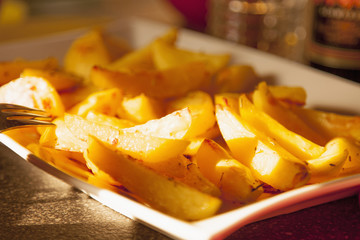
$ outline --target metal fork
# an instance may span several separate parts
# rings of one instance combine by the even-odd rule
[[[49,113],[42,110],[27,107],[13,104],[0,103],[0,132],[4,132],[4,131],[16,128],[32,126],[55,125],[51,122],[52,118]]]

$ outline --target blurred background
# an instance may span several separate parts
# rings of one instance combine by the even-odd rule
[[[135,1],[127,0],[1,0],[0,13],[0,40],[5,41],[21,38],[30,37],[75,28],[109,20],[115,18],[130,16],[144,17],[161,21],[203,32],[232,41],[251,46],[296,60],[301,60],[303,42],[306,36],[306,32],[304,27],[306,0],[258,1],[201,0],[139,0]]]
[[[332,13],[339,12],[345,16],[360,16],[360,0],[215,0],[63,0],[0,0],[0,43],[38,36],[96,24],[119,18],[134,16],[156,20],[187,28],[240,44],[252,47],[295,61],[309,65],[360,82],[360,18],[338,18]],[[348,41],[344,46],[343,41]],[[327,15],[321,15],[324,11]]]

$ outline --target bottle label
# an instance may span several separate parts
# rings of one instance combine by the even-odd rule
[[[314,0],[314,14],[312,38],[310,46],[310,58],[315,62],[331,67],[347,69],[360,69],[360,0]]]

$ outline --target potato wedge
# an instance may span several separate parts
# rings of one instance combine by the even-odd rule
[[[115,151],[111,146],[107,145],[92,137],[89,140],[89,146],[85,153],[85,158],[99,169],[108,174],[125,186],[131,192],[135,194],[152,207],[175,217],[186,220],[200,220],[214,215],[218,210],[221,204],[219,199],[203,193],[180,182],[157,173],[144,166],[138,161],[132,159],[127,156]]]
[[[155,41],[152,46],[154,63],[156,68],[160,70],[172,69],[182,65],[194,62],[203,62],[207,65],[207,70],[212,74],[214,74],[227,65],[230,59],[230,54],[211,54],[187,50],[177,47],[173,44],[169,44],[164,41]]]
[[[115,128],[89,121],[79,116],[70,114],[65,114],[64,121],[67,128],[78,139],[85,144],[88,142],[89,134],[115,147],[119,151],[132,157],[143,161],[156,162],[166,161],[175,157],[182,153],[186,148],[189,142],[185,140],[160,138],[155,136],[145,135],[140,132],[128,132],[123,129],[119,130]],[[77,151],[84,152],[85,150],[81,144],[77,150]],[[69,142],[70,146],[73,143]]]
[[[185,160],[186,167],[185,169],[184,176],[177,178],[180,181],[191,187],[192,187],[202,192],[210,195],[215,197],[219,197],[221,196],[221,192],[218,186],[208,179],[201,171],[198,165],[194,162],[188,159],[188,155],[186,158],[182,156]]]
[[[216,125],[216,121],[214,111],[214,104],[212,98],[208,93],[201,91],[193,91],[188,93],[188,94],[184,96],[171,101],[167,105],[167,112],[171,112],[185,108],[189,108],[190,113],[192,117],[191,125],[186,135],[186,138],[192,138],[201,136],[206,134],[207,130],[208,131]]]
[[[58,61],[56,58],[50,57],[52,58],[48,58],[39,60],[32,60],[18,59],[13,61],[5,62],[0,62],[0,85],[3,85],[7,83],[12,80],[19,78],[24,69],[29,68],[39,69],[50,70],[56,70],[58,67]]]
[[[261,186],[262,183],[253,176],[250,169],[236,160],[224,149],[214,141],[209,139],[205,139],[194,156],[194,162],[198,165],[200,172],[221,190],[222,198],[233,203],[246,203],[254,201],[262,194],[263,190]]]
[[[192,116],[188,107],[183,109],[179,110],[169,114],[159,119],[151,120],[143,124],[137,125],[133,127],[122,129],[125,131],[130,133],[134,133],[138,132],[142,134],[171,139],[186,139],[190,128],[192,123]]]
[[[125,119],[122,119],[115,117],[107,115],[93,111],[89,111],[85,117],[85,119],[101,124],[107,125],[119,129],[127,128],[135,126],[135,123]]]
[[[108,65],[111,61],[111,57],[100,29],[94,29],[90,31],[74,40],[69,48],[66,53],[64,60],[64,67],[65,71],[72,73],[83,78],[87,82],[89,77],[90,71],[94,65],[104,66]]]
[[[79,77],[74,75],[73,74],[58,70],[46,69],[41,69],[27,68],[21,73],[21,77],[40,77],[46,79],[58,92],[69,91],[81,86],[83,80]]]
[[[343,166],[340,172],[340,175],[344,176],[353,174],[358,173],[360,172],[360,145],[348,139],[346,139],[347,143],[347,147],[348,153],[349,151],[348,157]]]
[[[42,109],[50,114],[55,117],[62,116],[65,110],[61,99],[58,93],[54,87],[46,80],[42,78],[38,77],[21,77],[0,87],[0,103],[9,103],[21,105],[26,106],[31,108]]]
[[[85,180],[91,175],[91,173],[85,164],[69,159],[63,152],[52,148],[48,148],[40,145],[38,144],[31,144],[26,147],[37,156],[43,160],[44,160],[54,166],[60,170],[78,178]]]
[[[91,94],[101,91],[102,89],[90,84],[86,84],[88,85],[82,85],[77,88],[73,89],[71,89],[68,91],[59,92],[60,96],[61,99],[67,111],[74,106],[84,100]]]
[[[253,67],[249,65],[231,65],[223,69],[216,75],[215,80],[215,93],[227,93],[234,92],[232,93],[248,92],[254,89],[258,82],[259,78],[256,73]]]
[[[276,98],[272,94],[273,90],[272,92],[265,82],[261,82],[253,93],[252,96],[252,100],[257,109],[261,110],[274,119],[286,128],[291,131],[297,134],[302,136],[307,139],[322,146],[326,145],[327,139],[312,128],[307,124],[300,118],[291,110],[287,108]],[[278,97],[281,97],[278,92]],[[279,91],[278,89],[274,91]]]
[[[155,42],[160,41],[165,42],[172,45],[176,42],[178,34],[178,28],[171,28],[163,35],[157,38],[147,45],[142,48],[135,50],[116,60],[107,66],[107,68],[116,71],[124,71],[143,70],[147,69],[148,70],[152,70],[156,69],[153,59],[153,55],[152,46]]]
[[[305,160],[313,159],[319,157],[326,150],[321,146],[311,141],[296,133],[289,130],[269,115],[262,111],[256,108],[245,95],[241,95],[239,99],[240,114],[243,119],[254,128],[258,131],[261,131],[268,136],[274,139],[288,151],[292,154],[300,159]]]
[[[239,101],[240,93],[219,93],[215,95],[214,94],[214,98],[215,104],[220,105],[225,107],[229,107],[232,111],[235,111],[238,115],[239,113]]]
[[[36,143],[39,141],[40,137],[40,135],[38,131],[37,132],[37,127],[28,127],[24,128],[13,129],[3,132],[3,133],[11,138],[21,145],[25,147],[30,144],[32,143]],[[47,128],[45,127],[40,127],[43,128]]]
[[[91,79],[95,86],[102,88],[113,88],[115,87],[120,89],[127,95],[135,96],[143,93],[148,96],[161,99],[181,96],[192,90],[200,89],[208,85],[210,80],[210,75],[206,68],[206,65],[202,62],[194,62],[179,66],[175,68],[169,69],[163,71],[155,70],[143,70],[132,72],[127,72],[113,71],[100,67],[94,67],[91,72]]]
[[[261,132],[255,130],[234,112],[230,108],[219,105],[216,105],[216,115],[221,132],[234,157],[251,169],[252,173],[256,178],[273,187],[282,191],[284,191],[298,187],[306,184],[310,177],[309,172],[304,161],[300,160],[291,154],[270,138],[269,138]]]
[[[159,118],[164,115],[164,103],[156,99],[147,96],[142,94],[132,97],[124,96],[117,110],[116,115],[121,118],[126,119],[139,124],[144,123],[150,120]]]
[[[67,112],[72,114],[76,114],[83,117],[87,115],[91,111],[96,111],[96,112],[111,116],[115,116],[117,111],[120,106],[123,95],[121,90],[116,88],[115,88],[105,90],[97,92],[90,95],[85,99],[71,108]]]
[[[360,140],[360,116],[348,115],[335,113],[324,111],[297,107],[293,107],[291,110],[295,113],[310,126],[324,136],[329,140],[336,137],[345,137],[353,140],[359,142]]]
[[[336,138],[327,143],[325,147],[325,151],[320,157],[306,161],[311,174],[311,178],[309,182],[312,183],[319,182],[332,179],[338,176],[344,165],[349,155],[349,148],[348,141],[343,138]]]
[[[53,122],[57,127],[47,127],[46,129],[42,134],[39,141],[40,145],[61,150],[65,151],[74,152],[82,152],[81,150],[87,148],[86,142],[82,141],[75,136],[66,126],[63,118],[56,118]]]
[[[300,87],[296,87],[284,86],[271,85],[273,86],[268,86],[268,89],[273,97],[281,101],[291,105],[302,106],[304,106],[306,103],[307,94],[304,88]]]

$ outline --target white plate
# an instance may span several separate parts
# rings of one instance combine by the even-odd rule
[[[179,220],[147,207],[124,196],[102,189],[93,186],[70,176],[56,169],[33,155],[26,149],[5,135],[0,134],[0,141],[24,159],[50,174],[85,192],[97,200],[122,214],[147,225],[171,237],[181,239],[220,239],[224,238],[239,228],[249,223],[273,216],[284,214],[356,194],[360,191],[360,174],[320,184],[316,184],[289,191],[267,199],[201,221],[189,222]],[[251,64],[260,75],[272,79],[274,83],[292,86],[301,86],[305,88],[308,94],[308,107],[316,107],[327,108],[360,114],[360,85],[307,67],[278,57],[217,39],[198,33],[185,30],[181,30],[178,43],[181,47],[208,52],[228,52],[232,54],[234,62]],[[57,57],[61,61],[72,40],[84,33],[88,30],[83,29],[38,39],[15,42],[0,46],[0,61],[21,57],[29,59],[39,59],[51,56]],[[161,35],[169,29],[168,25],[136,19],[113,22],[107,27],[111,32],[127,39],[137,48],[148,43],[154,38]]]

